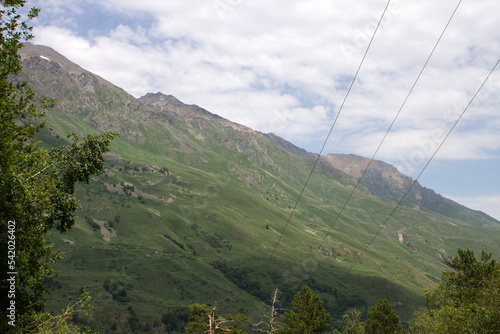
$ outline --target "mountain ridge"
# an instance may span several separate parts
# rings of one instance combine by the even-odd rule
[[[178,115],[185,123],[192,126],[191,121],[200,126],[200,117],[210,121],[215,120],[224,126],[231,127],[236,130],[251,133],[257,133],[253,129],[230,121],[222,117],[196,105],[186,105],[174,96],[158,93],[148,93],[137,99],[129,95],[132,104],[139,102],[159,113],[168,112]],[[404,194],[412,182],[410,178],[401,173],[394,167],[384,162],[374,159],[360,184],[364,186],[374,195],[399,200]],[[484,219],[500,224],[498,220],[478,210],[472,210],[462,205],[444,197],[427,188],[423,187],[417,182],[404,201],[419,205],[446,216],[450,214],[450,206],[457,208],[469,210],[477,213]],[[324,164],[325,162],[334,168],[358,180],[369,162],[368,158],[350,154],[339,154],[329,153],[319,159]],[[22,58],[38,58],[45,61],[44,57],[51,61],[55,61],[70,74],[81,74],[89,72],[73,63],[56,51],[48,47],[35,45],[28,43],[21,51]],[[261,134],[273,141],[291,153],[310,160],[317,159],[317,154],[305,150],[296,146],[292,143],[271,133],[267,134]],[[102,131],[111,130],[127,136],[124,129],[114,129],[106,128],[99,122],[97,117],[89,116],[88,120]],[[466,219],[467,223],[473,221],[474,217],[467,217],[467,215],[451,215],[452,218]],[[92,90],[94,86],[83,84],[84,90]],[[431,198],[423,201],[423,195]],[[346,166],[346,161],[350,161]]]
[[[340,324],[344,310],[355,307],[363,309],[382,297],[389,300],[402,318],[408,320],[414,310],[424,303],[422,289],[433,285],[458,247],[480,248],[500,255],[500,230],[496,230],[497,223],[486,221],[488,230],[459,219],[446,217],[413,205],[401,206],[382,229],[380,224],[394,208],[394,200],[371,194],[370,188],[362,184],[353,194],[347,206],[343,205],[350,195],[357,179],[334,166],[322,156],[307,188],[300,192],[317,156],[273,134],[264,134],[225,119],[195,105],[186,105],[173,96],[160,93],[146,95],[138,99],[88,71],[78,72],[65,57],[51,63],[39,56],[55,59],[46,49],[33,46],[23,56],[24,71],[20,79],[27,80],[39,96],[55,96],[56,106],[47,113],[47,125],[38,136],[46,145],[56,146],[64,142],[64,135],[69,132],[85,134],[111,130],[121,134],[111,145],[104,173],[76,191],[79,207],[76,226],[64,236],[53,234],[53,240],[68,256],[55,266],[61,275],[53,281],[53,294],[49,303],[54,310],[60,309],[84,287],[96,297],[96,329],[117,327],[123,332],[131,331],[129,320],[152,326],[193,302],[217,303],[221,310],[237,311],[244,306],[250,314],[260,314],[272,291],[278,286],[282,294],[279,299],[286,305],[302,285],[306,284],[322,296],[335,324]],[[300,194],[301,200],[290,216]]]
[[[359,181],[369,163],[370,166],[361,180],[360,184],[366,187],[374,195],[388,198],[399,201],[405,194],[414,181],[413,179],[401,173],[394,166],[379,160],[373,160],[370,164],[370,159],[352,154],[334,154],[328,153],[323,159],[329,162],[332,166],[341,170],[353,177]],[[465,212],[457,212],[454,210],[467,210],[478,213],[486,220],[500,224],[499,221],[483,212],[470,209],[459,203],[444,197],[433,190],[422,186],[417,180],[405,198],[406,202],[415,204],[427,209],[446,216],[459,219],[482,226],[483,224],[482,220],[477,221],[478,217],[471,217]]]

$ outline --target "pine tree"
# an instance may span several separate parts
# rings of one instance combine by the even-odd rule
[[[379,300],[375,305],[368,309],[367,316],[367,320],[365,326],[365,333],[370,334],[392,334],[401,333],[402,330],[399,324],[399,318],[396,314],[394,310],[387,300]]]
[[[300,292],[295,295],[292,304],[295,309],[286,311],[284,315],[284,320],[286,324],[280,331],[280,333],[287,334],[297,334],[320,333],[330,326],[327,323],[330,318],[330,316],[324,308],[323,303],[319,296],[315,295],[308,286],[304,286]]]
[[[451,261],[447,261],[447,265],[454,270],[449,272],[443,272],[438,286],[426,294],[428,309],[424,309],[416,313],[412,332],[417,333],[455,334],[468,333],[500,333],[500,265],[491,259],[491,255],[483,251],[479,261],[475,258],[473,250],[464,250],[458,249],[457,255]]]

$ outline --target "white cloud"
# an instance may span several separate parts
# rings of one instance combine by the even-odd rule
[[[145,57],[148,52],[147,47],[146,49],[138,47],[123,40],[102,36],[97,37],[92,41],[76,36],[71,30],[50,26],[48,27],[39,27],[35,29],[36,39],[36,43],[50,45],[76,63],[85,68],[111,81],[115,84],[133,93],[133,89],[137,84],[144,82],[144,75],[148,70],[152,70],[152,63],[145,61]]]

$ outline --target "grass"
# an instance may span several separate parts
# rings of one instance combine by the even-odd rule
[[[283,181],[272,174],[253,169],[260,176],[258,184],[245,177],[251,165],[245,164],[233,168],[205,171],[149,153],[148,167],[152,157],[156,158],[155,171],[166,166],[169,170],[168,176],[146,168],[140,153],[135,161],[130,151],[122,160],[112,162],[106,173],[85,186],[80,186],[77,191],[80,207],[77,224],[67,235],[53,235],[55,242],[67,252],[67,258],[55,266],[60,273],[57,279],[62,288],[54,291],[50,306],[56,309],[78,294],[81,288],[88,289],[95,298],[95,326],[107,326],[131,305],[140,322],[158,323],[163,313],[176,307],[185,307],[194,302],[213,304],[216,300],[222,311],[237,312],[242,306],[249,312],[260,312],[268,295],[277,287],[283,292],[282,297],[287,304],[303,284],[309,284],[323,299],[337,323],[348,306],[364,309],[383,297],[393,303],[402,319],[409,320],[414,310],[423,304],[422,291],[436,283],[445,266],[439,259],[453,256],[457,248],[484,249],[499,254],[499,239],[463,222],[427,212],[423,213],[401,206],[356,264],[358,256],[371,240],[395,203],[357,191],[351,201],[326,238],[319,253],[314,252],[325,237],[350,191],[344,184],[328,180],[325,175],[317,175],[302,199],[268,265],[266,263],[290,214],[289,207],[298,192],[291,181]],[[103,241],[101,233],[85,222],[85,216],[112,223],[117,236],[109,242]],[[248,273],[243,281],[260,287],[252,290],[211,265],[215,260]],[[174,201],[168,204],[128,194],[109,191],[104,184],[127,185],[134,187],[134,191]],[[127,286],[125,299],[117,299],[102,286],[107,279],[113,279]],[[395,238],[401,228],[405,237],[406,245]],[[75,241],[75,247],[61,241],[63,237]]]

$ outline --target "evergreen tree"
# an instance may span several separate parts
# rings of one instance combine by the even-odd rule
[[[443,272],[439,285],[434,289],[426,294],[426,299],[429,308],[416,313],[412,332],[417,333],[455,334],[462,333],[500,333],[500,265],[491,259],[491,255],[482,251],[480,261],[476,259],[472,250],[464,250],[458,249],[458,254],[451,261],[447,261],[447,265],[455,271]]]
[[[280,333],[287,334],[297,334],[320,333],[330,326],[327,323],[330,318],[330,316],[324,308],[323,303],[319,296],[315,295],[308,286],[304,286],[300,292],[295,295],[292,304],[295,309],[286,311],[284,315],[285,326],[281,328]]]
[[[387,300],[379,300],[376,304],[368,309],[367,316],[367,320],[365,326],[365,333],[370,334],[390,334],[401,333],[402,330],[399,324],[399,318],[396,314],[394,310]]]
[[[480,262],[476,259],[473,251],[468,249],[464,250],[458,249],[457,254],[451,261],[446,261],[447,266],[454,270],[452,271],[443,273],[441,279],[441,284],[426,296],[427,303],[433,307],[438,307],[450,303],[457,305],[462,303],[471,301],[477,298],[477,292],[485,286],[494,273],[497,266],[496,261],[491,258],[491,253],[482,252]]]
[[[23,42],[32,38],[29,21],[38,15],[39,9],[31,9],[26,16],[20,15],[27,0],[5,0],[0,3],[0,220],[0,249],[3,265],[8,265],[8,270],[2,270],[0,280],[0,307],[4,310],[15,307],[15,311],[9,311],[10,318],[3,316],[0,325],[0,332],[5,333],[12,331],[27,331],[37,327],[46,302],[44,296],[49,292],[43,280],[52,275],[51,264],[61,257],[60,251],[54,249],[48,238],[49,231],[56,229],[63,232],[69,229],[74,223],[74,213],[77,207],[74,195],[74,190],[76,182],[88,182],[91,176],[100,173],[103,168],[103,155],[108,149],[109,144],[114,135],[109,133],[98,136],[88,136],[81,140],[74,135],[71,136],[72,144],[48,151],[34,139],[36,132],[43,126],[42,119],[46,108],[52,105],[46,101],[36,101],[34,92],[23,82],[15,82],[15,76],[21,72],[19,49],[23,46]]]

